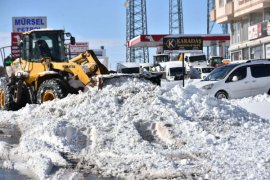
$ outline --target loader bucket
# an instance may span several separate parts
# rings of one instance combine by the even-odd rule
[[[153,75],[137,74],[111,74],[107,75],[100,75],[95,77],[96,79],[96,87],[97,85],[98,89],[102,89],[105,86],[111,84],[111,85],[115,85],[123,83],[128,79],[135,79],[133,78],[143,81],[149,81],[155,85],[156,85],[160,86],[161,82],[161,78],[162,74]]]
[[[161,84],[161,79],[163,74],[161,73],[159,74],[142,74],[143,78],[149,80],[154,84],[158,85],[159,87]]]

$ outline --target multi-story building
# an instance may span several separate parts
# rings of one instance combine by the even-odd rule
[[[266,58],[270,58],[270,0],[215,0],[215,8],[211,12],[211,20],[215,21],[218,23],[226,23],[230,25],[230,37],[231,35],[230,45],[229,49],[232,60],[238,60]]]

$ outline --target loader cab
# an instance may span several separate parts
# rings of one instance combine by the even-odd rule
[[[40,62],[42,58],[43,59],[49,59],[54,62],[63,62],[67,60],[65,54],[65,48],[64,44],[65,38],[65,34],[63,30],[32,30],[34,31],[27,32],[22,34],[22,45],[21,43],[22,57],[23,59],[32,62]],[[75,40],[73,36],[70,40],[75,41]]]

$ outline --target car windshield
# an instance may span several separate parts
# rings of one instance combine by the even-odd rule
[[[239,65],[240,64],[229,64],[231,65],[226,65],[215,69],[203,80],[206,81],[217,81],[225,78],[230,71],[235,67]]]

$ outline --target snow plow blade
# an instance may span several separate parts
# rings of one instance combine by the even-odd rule
[[[98,89],[102,89],[105,86],[110,84],[111,85],[119,84],[124,83],[125,83],[126,80],[131,78],[133,79],[137,79],[140,81],[149,81],[155,85],[160,86],[161,84],[161,80],[162,74],[157,74],[153,75],[147,74],[111,74],[107,75],[99,75],[95,77],[96,79]]]

